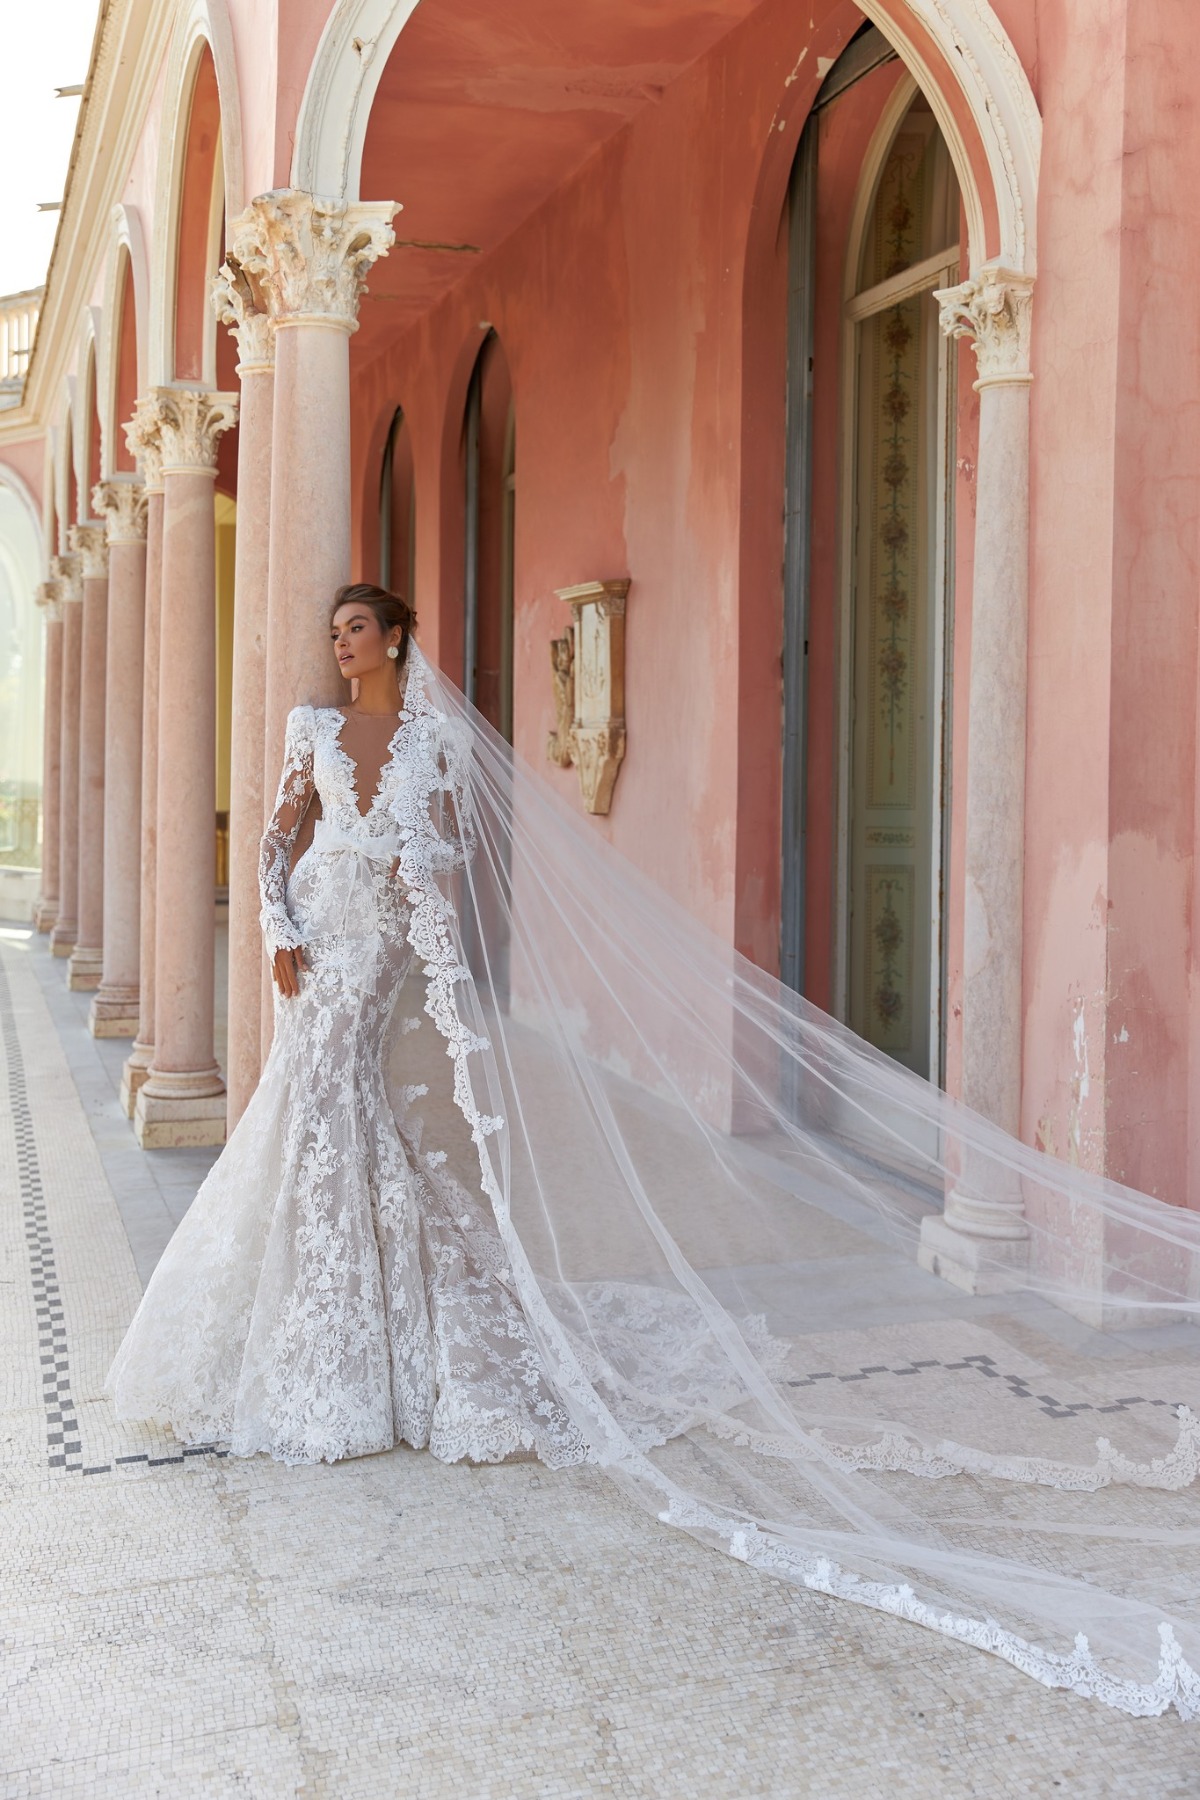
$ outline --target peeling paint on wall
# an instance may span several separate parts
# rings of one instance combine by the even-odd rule
[[[1074,1067],[1071,1082],[1071,1095],[1069,1129],[1070,1160],[1076,1163],[1080,1160],[1082,1132],[1082,1110],[1090,1092],[1090,1075],[1086,1023],[1086,1002],[1081,995],[1075,1002],[1072,1032]]]

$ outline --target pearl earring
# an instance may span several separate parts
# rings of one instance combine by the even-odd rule
[[[398,659],[399,655],[398,646],[392,645],[388,647],[387,652],[388,657],[393,660]]]

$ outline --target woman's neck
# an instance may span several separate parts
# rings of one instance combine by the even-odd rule
[[[400,663],[389,659],[386,665],[359,678],[357,696],[351,700],[349,710],[362,714],[382,716],[395,716],[401,709],[401,694],[399,677]]]

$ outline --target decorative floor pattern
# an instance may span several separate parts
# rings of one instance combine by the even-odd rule
[[[117,1126],[101,1102],[84,1110],[43,995],[43,944],[0,939],[0,1017],[6,1073],[0,1135],[0,1791],[5,1798],[280,1800],[578,1800],[595,1795],[631,1800],[930,1800],[1054,1795],[1172,1800],[1200,1795],[1197,1731],[1172,1718],[1137,1722],[1041,1689],[1002,1664],[890,1619],[784,1587],[648,1522],[594,1470],[449,1469],[406,1451],[318,1470],[182,1453],[167,1438],[116,1427],[101,1394],[103,1375],[141,1288],[100,1148]],[[969,1380],[1059,1432],[1061,1408],[1173,1395],[1178,1371],[1160,1370],[1161,1390],[1108,1382],[1090,1394],[1075,1366],[1051,1382],[1018,1347],[949,1320],[812,1341],[799,1380],[839,1371],[862,1381],[916,1381]]]

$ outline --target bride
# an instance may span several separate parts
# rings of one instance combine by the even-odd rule
[[[158,1264],[109,1376],[118,1417],[162,1421],[186,1443],[221,1442],[240,1456],[262,1451],[288,1463],[330,1461],[389,1449],[400,1440],[446,1460],[489,1462],[532,1450],[556,1466],[583,1458],[584,1444],[543,1373],[520,1301],[505,1278],[503,1248],[484,1207],[449,1178],[397,1123],[385,1087],[385,1038],[413,952],[410,886],[414,815],[431,794],[454,796],[454,777],[438,766],[418,708],[404,710],[401,680],[412,680],[414,614],[404,601],[362,583],[339,591],[329,629],[340,673],[358,692],[345,708],[297,707],[289,716],[279,794],[260,851],[261,919],[278,996],[272,1050],[247,1112]],[[453,827],[432,859],[444,870],[462,861],[461,835]],[[319,809],[310,845],[288,876],[293,850],[309,810]]]
[[[117,1417],[165,1424],[183,1441],[300,1463],[356,1457],[404,1443],[446,1460],[598,1463],[658,1519],[797,1584],[893,1613],[994,1653],[1048,1685],[1072,1688],[1134,1713],[1200,1714],[1200,1524],[1189,1489],[1200,1470],[1200,1214],[1139,1195],[1024,1146],[883,1056],[734,952],[634,868],[500,739],[417,648],[409,606],[361,583],[337,593],[329,633],[350,702],[290,713],[279,793],[261,850],[262,922],[276,987],[274,1040],[256,1093],[156,1268],[108,1377]],[[971,1278],[957,1287],[921,1266],[923,1221],[935,1219],[943,1247],[958,1218],[981,1220],[962,1253]]]

